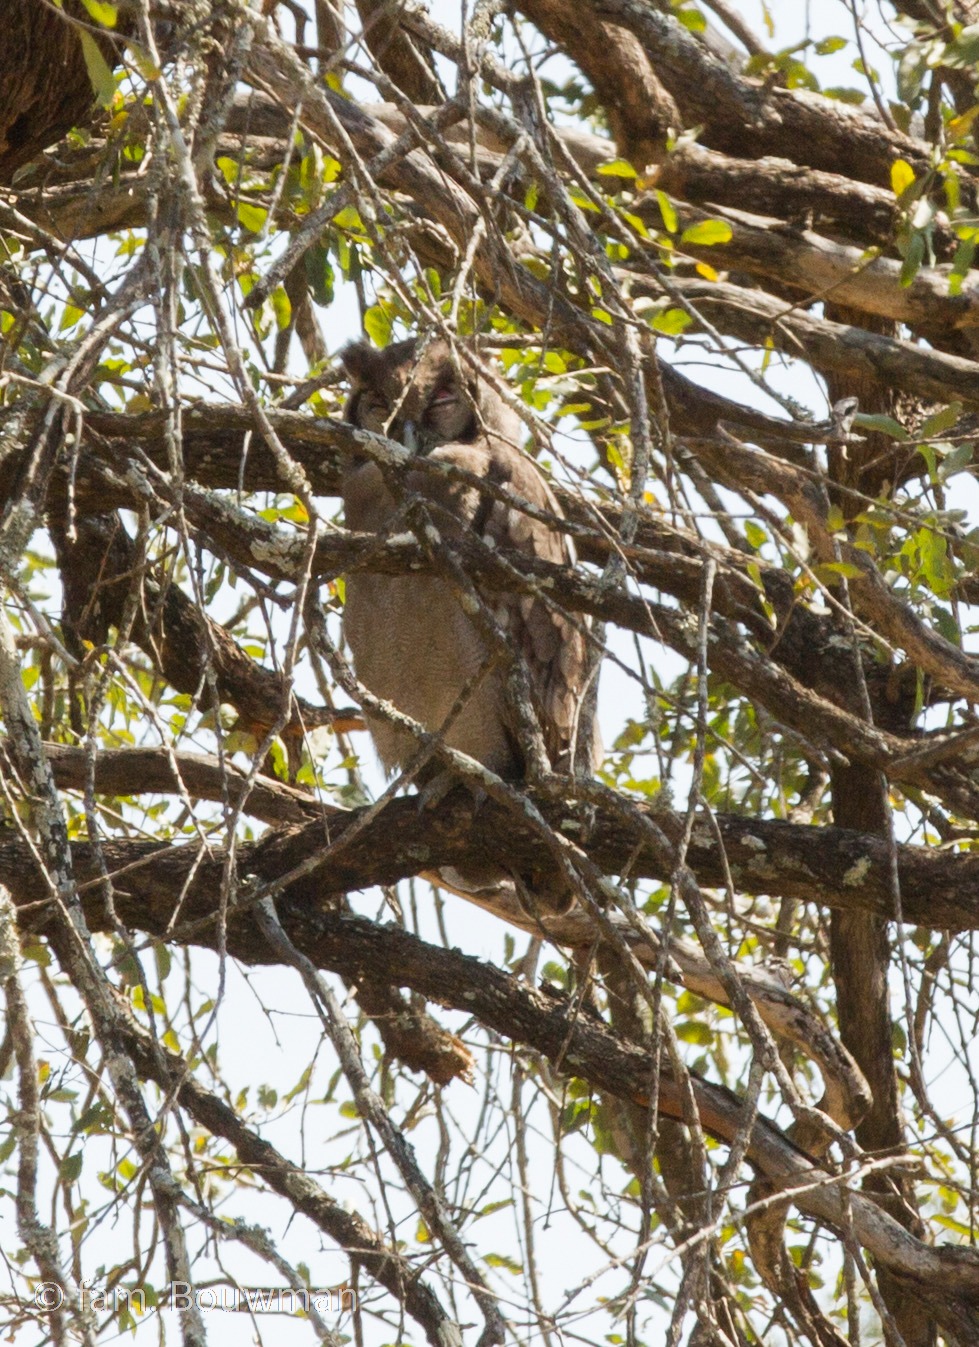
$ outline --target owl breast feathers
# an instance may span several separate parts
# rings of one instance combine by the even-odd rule
[[[377,533],[405,531],[403,501],[414,496],[429,504],[429,514],[441,536],[450,540],[454,530],[471,530],[493,546],[564,564],[574,561],[569,542],[556,526],[523,511],[518,500],[558,521],[562,511],[540,470],[519,448],[520,423],[486,381],[461,377],[447,343],[406,341],[379,352],[363,342],[349,347],[341,355],[353,386],[346,413],[350,423],[397,440],[430,460],[452,465],[506,493],[513,502],[481,490],[473,482],[412,468],[390,487],[374,462],[357,463],[345,475],[342,488],[348,529]],[[517,781],[525,775],[525,760],[516,721],[505,692],[505,669],[463,606],[458,589],[448,580],[430,576],[391,577],[360,572],[347,577],[344,628],[358,679],[372,692],[433,731],[443,730],[446,744],[473,757],[505,779]],[[588,666],[584,631],[539,598],[486,589],[480,593],[515,653],[525,661],[534,706],[553,768],[571,771],[573,756],[592,767],[592,746],[577,747],[578,721]],[[367,717],[381,761],[389,772],[405,764],[418,747],[411,735],[376,717]],[[422,784],[437,772],[430,763],[418,776]]]

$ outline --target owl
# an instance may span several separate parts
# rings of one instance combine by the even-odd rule
[[[516,720],[506,694],[506,675],[450,580],[431,576],[388,576],[359,573],[347,577],[343,627],[358,678],[368,689],[433,731],[440,731],[455,709],[444,743],[471,756],[509,782],[522,781],[526,764]],[[460,468],[559,520],[561,510],[539,467],[520,450],[521,423],[486,381],[462,375],[447,343],[408,340],[379,351],[362,342],[346,347],[341,357],[352,384],[345,416],[352,424],[399,441],[417,455]],[[588,671],[585,631],[538,598],[488,590],[481,595],[517,655],[525,661],[533,701],[553,768],[571,771],[573,757],[592,766],[592,745],[576,753],[578,722]],[[443,537],[457,528],[474,531],[490,545],[515,550],[556,563],[573,563],[569,541],[556,527],[466,482],[410,468],[402,479],[403,495],[432,502],[432,518]],[[404,531],[400,504],[376,463],[353,463],[341,482],[347,528],[365,532]],[[418,748],[407,732],[368,714],[368,724],[381,761],[388,772],[404,765]],[[441,769],[431,762],[417,776],[423,786]],[[460,711],[456,704],[468,684],[471,690]],[[563,906],[551,895],[546,906]]]

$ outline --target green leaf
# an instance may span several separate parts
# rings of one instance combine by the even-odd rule
[[[949,277],[949,293],[951,297],[957,296],[961,291],[964,279],[971,269],[976,248],[976,240],[974,236],[966,238],[961,238],[956,248]]]
[[[228,156],[217,156],[215,161],[216,165],[225,181],[229,186],[235,186],[238,180],[241,170],[239,161]]]
[[[651,325],[654,330],[665,335],[677,335],[685,330],[692,322],[691,316],[684,310],[677,308],[670,308],[652,316]]]
[[[146,82],[152,82],[160,78],[161,70],[158,64],[153,61],[149,53],[130,37],[127,46],[128,53],[130,58],[140,74]]]
[[[941,463],[941,480],[946,481],[958,473],[971,466],[973,459],[973,445],[970,441],[958,445],[943,456]]]
[[[333,218],[333,224],[339,228],[355,230],[362,233],[363,225],[358,212],[354,206],[347,206],[339,211]]]
[[[597,167],[597,174],[622,178],[634,179],[638,177],[638,173],[631,163],[621,157],[601,164]]]
[[[860,579],[864,573],[858,565],[846,562],[833,562],[822,564],[817,567],[817,573],[822,577],[828,576],[830,577],[841,576],[848,579]]]
[[[99,1102],[91,1106],[82,1113],[75,1125],[75,1129],[80,1132],[85,1132],[91,1129],[105,1132],[107,1124],[111,1121],[111,1115],[105,1108],[103,1104]]]
[[[823,97],[854,106],[862,105],[866,100],[866,96],[862,90],[846,86],[832,86],[822,89]]]
[[[312,1072],[312,1065],[305,1068],[296,1084],[284,1097],[285,1102],[290,1102],[307,1089]]]
[[[599,213],[600,208],[583,192],[573,187],[568,189],[568,195],[571,201],[580,209],[587,212]]]
[[[649,237],[649,232],[644,221],[638,216],[633,213],[620,208],[619,213],[621,218],[632,227],[639,236],[645,239]]]
[[[698,9],[690,7],[675,10],[673,15],[689,32],[705,32],[707,26],[705,17]]]
[[[110,0],[82,0],[82,3],[95,21],[105,28],[116,28],[116,21],[119,17],[119,5],[110,3]]]
[[[75,1182],[82,1172],[83,1162],[83,1153],[79,1151],[74,1154],[64,1158],[59,1167],[59,1177],[68,1182]]]
[[[665,229],[671,234],[676,233],[679,227],[678,217],[672,203],[663,191],[657,190],[656,197]]]
[[[154,957],[158,977],[161,982],[166,980],[171,970],[172,964],[172,957],[169,947],[162,942],[156,942],[153,947]]]
[[[681,245],[686,244],[702,246],[711,246],[728,242],[731,238],[733,232],[731,226],[727,222],[719,220],[705,220],[689,227],[682,232],[680,239]]]
[[[917,537],[922,569],[929,585],[933,592],[941,597],[948,597],[954,578],[954,569],[949,565],[947,539],[934,529],[926,528],[919,531]]]
[[[521,1275],[524,1266],[508,1255],[489,1253],[484,1256],[483,1262],[488,1266],[501,1269],[509,1272],[514,1275]]]
[[[390,344],[392,333],[392,321],[388,312],[378,304],[370,308],[365,315],[364,320],[365,330],[375,345],[382,348]]]
[[[252,233],[260,233],[264,227],[268,217],[268,209],[243,201],[239,201],[236,206],[236,212],[239,222]]]
[[[676,1036],[682,1041],[703,1046],[712,1044],[714,1036],[712,1029],[701,1021],[690,1021],[676,1025]]]
[[[926,242],[923,232],[915,230],[911,236],[902,263],[900,278],[900,284],[905,288],[911,285],[925,258]]]
[[[307,249],[304,256],[304,268],[314,301],[322,307],[328,307],[332,304],[335,292],[335,276],[326,245],[317,243]]]
[[[84,6],[93,20],[105,27],[112,28],[116,26],[118,15],[118,6],[108,0],[83,0]]]
[[[956,68],[970,68],[979,63],[979,24],[973,24],[962,28],[958,35],[946,48],[940,59],[940,64]]]
[[[111,69],[107,63],[98,45],[92,35],[83,29],[78,30],[88,75],[98,101],[105,107],[112,106],[116,93],[116,83]]]
[[[487,1203],[476,1212],[474,1219],[478,1219],[495,1213],[501,1210],[507,1209],[515,1205],[513,1198],[507,1198]]]
[[[892,163],[890,172],[891,186],[896,197],[900,197],[915,182],[915,172],[911,165],[904,160],[900,158]]]
[[[962,403],[954,402],[928,417],[921,427],[918,433],[922,439],[929,439],[941,434],[950,429],[957,423],[962,411]]]
[[[892,417],[882,414],[857,413],[853,419],[853,424],[859,428],[884,434],[899,441],[905,442],[911,439],[906,429]]]
[[[961,633],[953,615],[941,606],[936,604],[931,608],[931,617],[940,634],[951,644],[955,646],[961,646]]]
[[[292,314],[291,303],[284,287],[280,285],[275,287],[270,297],[270,302],[275,316],[277,328],[280,332],[286,330],[290,323]]]

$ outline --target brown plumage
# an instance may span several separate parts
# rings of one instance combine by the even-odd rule
[[[395,439],[429,459],[455,465],[560,519],[561,511],[540,469],[520,450],[521,424],[486,381],[462,379],[446,342],[434,341],[423,349],[413,340],[378,351],[360,342],[341,354],[352,385],[346,418],[354,424]],[[487,662],[491,649],[448,580],[430,576],[393,577],[360,573],[347,577],[344,628],[358,678],[371,691],[432,730],[440,730],[463,689]],[[482,596],[516,652],[525,660],[535,710],[553,768],[570,771],[572,755],[592,766],[591,734],[588,749],[576,753],[577,723],[588,668],[585,636],[571,621],[537,598],[487,590]],[[474,530],[491,546],[519,551],[557,563],[572,563],[571,545],[560,531],[470,484],[420,470],[408,470],[399,483],[405,498],[417,496],[431,503],[430,515],[443,538],[459,527]],[[464,707],[444,734],[446,744],[475,758],[505,779],[519,782],[526,772],[516,719],[505,693],[505,672],[498,663],[481,677]],[[365,532],[405,531],[400,505],[376,463],[357,463],[345,474],[342,487],[348,528]],[[378,753],[388,772],[405,764],[418,747],[413,737],[376,718],[367,717]],[[439,770],[431,763],[418,775],[423,784]]]

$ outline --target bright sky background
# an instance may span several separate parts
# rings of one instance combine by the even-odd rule
[[[333,1135],[342,1123],[335,1105],[315,1104],[337,1066],[295,973],[277,968],[242,972],[228,965],[227,988],[211,1038],[220,1043],[221,1064],[226,1080],[255,1088],[260,1082],[276,1086],[281,1098],[296,1084],[309,1061],[317,1063],[310,1090],[281,1110],[282,1116],[261,1130],[291,1158],[316,1170],[343,1159],[343,1145],[322,1148],[320,1138]],[[283,1228],[284,1204],[257,1191],[245,1204],[235,1189],[227,1209],[237,1213],[247,1206],[250,1220],[268,1227],[279,1250],[294,1263],[308,1262],[318,1284],[334,1285],[347,1275],[347,1260],[322,1241],[301,1218]],[[596,1250],[560,1211],[560,1198],[555,1195],[556,1219],[538,1229],[548,1299],[557,1304],[571,1288],[597,1270]],[[770,46],[782,48],[804,37],[809,21],[822,37],[833,31],[848,37],[853,27],[848,5],[817,0],[815,5],[772,0],[779,28]],[[449,895],[442,914],[450,938],[469,952],[500,963],[504,932],[502,924]],[[622,723],[624,707],[642,709],[634,685],[611,665],[603,673],[602,718],[607,740]],[[359,322],[352,287],[342,285],[328,319],[321,315],[333,351],[357,333]],[[774,371],[772,382],[822,416],[826,397],[806,371],[793,367]],[[218,1347],[238,1347],[250,1337],[245,1318],[217,1311],[206,1316],[209,1340]],[[275,1317],[259,1324],[267,1342],[283,1347],[315,1341],[311,1329],[299,1321]],[[383,1224],[383,1213],[371,1213],[359,1184],[328,1170],[317,1175],[334,1197],[350,1200],[364,1215]],[[472,1089],[457,1083],[448,1090],[448,1108],[474,1130],[485,1082]],[[850,66],[854,53],[850,50],[817,61],[816,69],[824,83],[860,84]],[[193,959],[201,999],[217,993],[218,959],[196,950]],[[423,1119],[409,1136],[427,1170],[439,1140],[432,1118]],[[709,374],[711,388],[734,397],[754,400],[744,378],[714,369]],[[543,1200],[551,1183],[551,1143],[546,1135],[540,1138],[533,1164]],[[417,886],[422,935],[440,941],[434,905],[424,885]],[[231,1262],[242,1279],[251,1261],[256,1285],[274,1280],[269,1269],[237,1246]],[[117,1232],[108,1223],[92,1238],[110,1263],[118,1253],[113,1239],[131,1240],[128,1225]],[[597,1292],[612,1293],[625,1283],[623,1271],[615,1270],[581,1299],[593,1302]],[[743,0],[738,6],[761,36],[766,35],[758,0]],[[385,918],[378,895],[357,896],[358,910]],[[442,0],[433,9],[440,21],[458,29],[458,12]],[[612,647],[624,660],[633,661],[632,639],[617,632]],[[367,1318],[367,1347],[381,1347],[385,1339],[378,1325]],[[498,1219],[501,1253],[512,1238],[509,1215]],[[405,1087],[393,1112],[396,1120],[406,1111],[411,1095]],[[435,1010],[448,1027],[461,1028],[465,1018]],[[157,1331],[151,1320],[136,1338],[148,1342]],[[219,1274],[216,1266],[201,1264],[197,1270],[202,1276]],[[580,1150],[586,1166],[595,1162],[589,1146]],[[176,1325],[168,1315],[168,1340],[176,1340]],[[707,380],[707,371],[691,368],[691,377]],[[605,1162],[610,1183],[616,1162]],[[366,741],[362,739],[362,756],[372,757]],[[350,1095],[341,1084],[337,1103]],[[414,1232],[414,1215],[407,1216],[409,1234]],[[417,1342],[419,1333],[409,1324],[409,1336]],[[619,1165],[621,1187],[629,1180]],[[315,698],[311,684],[299,689]],[[506,1291],[506,1273],[497,1282]],[[349,1121],[350,1141],[357,1125]],[[489,1226],[479,1223],[481,1239]],[[518,935],[518,950],[527,943]],[[591,1328],[581,1325],[587,1339]]]

